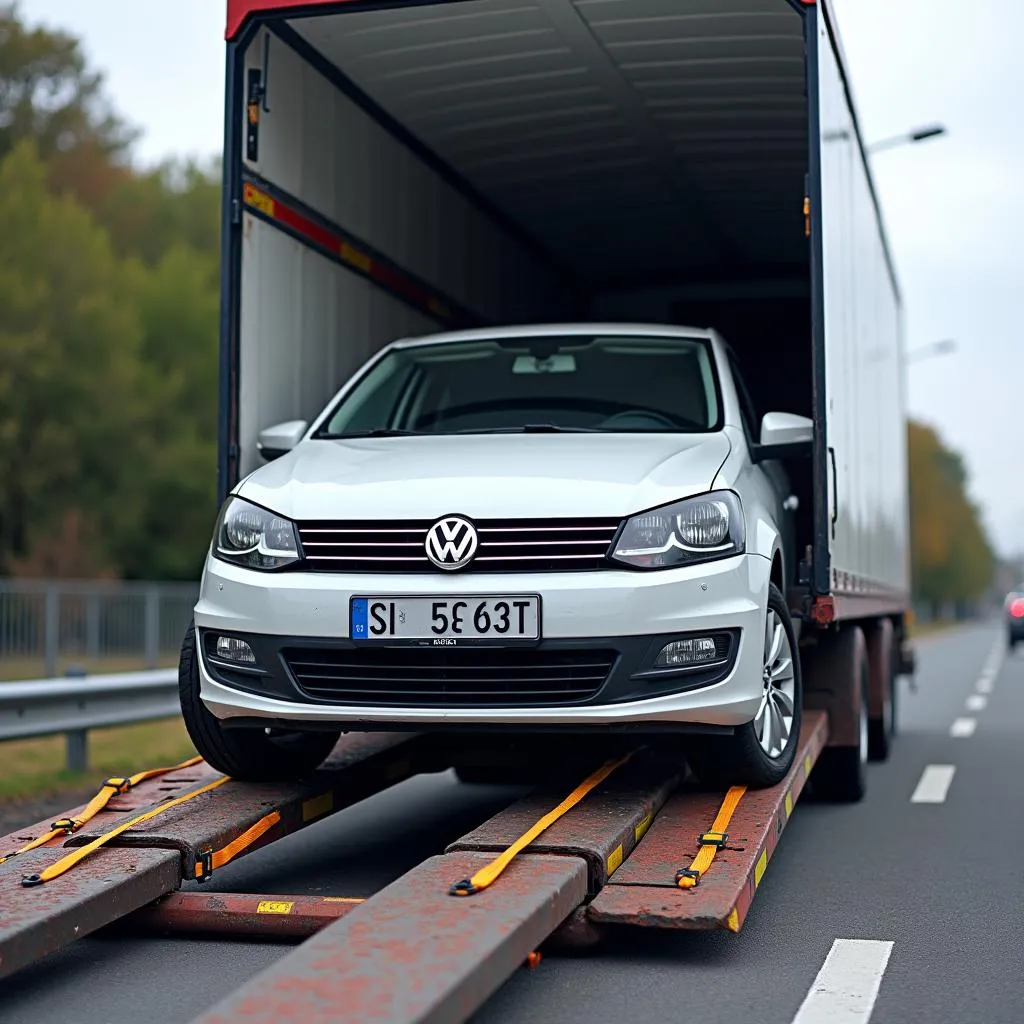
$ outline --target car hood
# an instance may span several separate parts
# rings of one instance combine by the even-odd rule
[[[309,440],[248,476],[235,493],[291,519],[431,519],[452,513],[478,518],[619,517],[708,490],[731,449],[725,433],[697,435],[611,435],[579,434],[434,436],[339,440]]]

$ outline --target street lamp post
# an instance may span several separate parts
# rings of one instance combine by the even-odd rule
[[[865,147],[869,153],[873,153],[897,147],[901,145],[918,143],[925,140],[945,135],[946,127],[940,124],[931,124],[905,133],[880,140]]]

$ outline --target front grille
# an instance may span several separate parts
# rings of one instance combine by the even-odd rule
[[[479,707],[559,705],[583,702],[595,696],[611,671],[617,653],[607,650],[550,651],[533,648],[372,648],[338,649],[308,647],[284,649],[282,655],[302,693],[317,702],[368,705],[448,707]]]
[[[474,559],[462,572],[540,572],[591,571],[608,567],[607,555],[620,520],[600,519],[575,520],[483,520],[476,523],[480,543]],[[440,572],[426,556],[425,543],[427,532],[434,521],[400,522],[385,521],[343,522],[320,521],[299,523],[305,569],[338,573],[381,572],[410,573]]]

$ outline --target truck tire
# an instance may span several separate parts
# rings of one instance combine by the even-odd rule
[[[279,737],[269,736],[263,728],[227,728],[205,707],[200,696],[195,629],[194,623],[189,626],[182,645],[179,662],[179,698],[187,732],[198,753],[216,770],[235,779],[256,782],[290,782],[306,777],[319,767],[336,745],[341,731],[288,733]]]
[[[869,683],[869,667],[866,642],[862,631],[858,626],[841,629],[831,642],[825,661],[817,668],[832,673],[834,678],[853,688],[856,720],[853,731],[858,740],[854,745],[826,746],[813,769],[811,779],[814,794],[821,799],[836,802],[858,802],[866,794],[869,741],[868,693]]]
[[[870,761],[884,761],[888,759],[895,734],[895,718],[896,688],[894,634],[892,622],[888,619],[881,619],[866,632],[869,673],[869,723],[868,750]]]
[[[798,745],[802,714],[802,681],[800,659],[790,613],[784,597],[775,585],[770,584],[763,647],[764,717],[739,726],[729,738],[695,739],[686,752],[690,767],[704,784],[716,787],[744,785],[754,788],[766,788],[781,782],[792,766]],[[783,709],[790,704],[789,729],[780,752],[772,756],[762,743],[763,730],[768,728],[770,711]]]

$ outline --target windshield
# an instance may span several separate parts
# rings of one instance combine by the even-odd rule
[[[445,434],[531,431],[708,432],[719,429],[720,405],[710,346],[704,339],[661,337],[572,335],[568,336],[506,338],[418,345],[391,351],[372,366],[336,406],[315,436],[323,438],[395,433]]]

